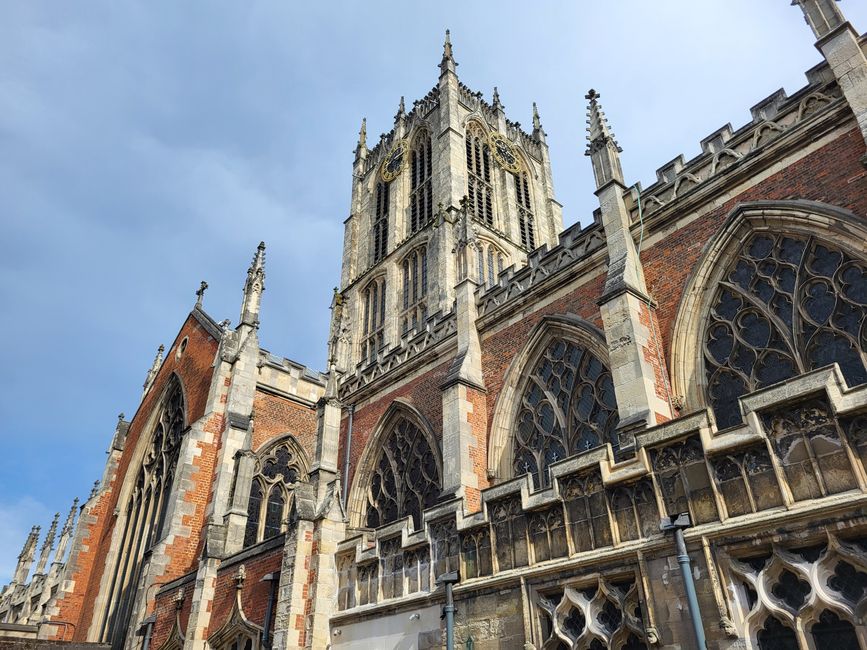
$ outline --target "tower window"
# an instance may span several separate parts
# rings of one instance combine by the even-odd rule
[[[401,323],[401,330],[404,334],[410,331],[415,331],[423,324],[427,317],[426,297],[427,293],[427,255],[425,246],[415,250],[405,258],[402,264],[403,280],[403,297]]]
[[[363,321],[362,362],[373,361],[384,344],[384,326],[386,306],[386,281],[383,275],[370,282],[362,294],[364,314]]]
[[[466,136],[467,186],[468,210],[471,215],[489,226],[493,226],[493,219],[492,198],[493,194],[491,176],[491,156],[486,136],[478,125],[472,124],[467,130]]]
[[[432,151],[430,133],[423,131],[415,138],[411,153],[410,235],[428,224],[433,216],[432,183]]]
[[[498,276],[502,271],[504,266],[505,256],[503,252],[493,244],[484,240],[479,240],[476,253],[477,267],[477,280],[480,286],[492,287],[497,281]]]
[[[375,210],[373,224],[373,262],[375,263],[384,258],[387,252],[388,238],[388,227],[389,205],[390,185],[384,182],[379,182],[376,187],[375,194]]]
[[[520,172],[513,174],[516,194],[516,199],[521,245],[528,250],[532,250],[536,248],[535,240],[534,217],[532,209],[532,203],[529,188],[528,172]]]

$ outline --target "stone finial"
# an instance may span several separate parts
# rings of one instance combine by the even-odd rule
[[[148,391],[160,369],[163,362],[163,356],[165,349],[164,345],[160,344],[151,367],[146,374],[146,379],[143,385],[143,389],[145,393]],[[123,421],[123,412],[119,416],[119,421]]]
[[[501,101],[497,86],[495,86],[493,90],[492,101],[492,106],[495,110],[499,110],[501,111],[505,109]]]
[[[845,23],[846,19],[842,12],[836,4],[836,0],[792,0],[791,4],[799,6],[804,14],[805,20],[812,30],[816,38],[820,39],[839,26]]]
[[[450,31],[447,29],[445,33],[445,38],[443,48],[443,56],[440,64],[441,76],[449,72],[456,74],[456,66],[458,65],[454,59],[452,45],[450,39]]]
[[[61,532],[61,536],[71,532],[73,527],[76,512],[78,508],[79,498],[75,497]]]
[[[587,112],[587,137],[588,143],[585,155],[590,156],[597,187],[600,188],[612,180],[623,183],[623,176],[619,158],[619,154],[622,150],[618,145],[610,128],[599,101],[600,95],[592,88],[585,97],[589,102]]]
[[[40,551],[40,555],[35,572],[35,574],[43,574],[48,562],[48,557],[53,549],[60,513],[56,512]]]
[[[90,493],[89,498],[90,499],[94,498],[97,494],[99,490],[100,484],[100,480],[96,480],[93,485],[92,489]]]
[[[202,279],[199,289],[195,293],[196,297],[197,295],[196,307],[201,308],[203,303],[203,297],[208,287],[208,283]]]
[[[368,152],[367,143],[367,133],[366,116],[362,120],[361,126],[359,132],[357,144],[355,151],[355,159],[358,161],[366,157]]]
[[[244,564],[241,564],[233,576],[233,579],[235,583],[235,587],[239,590],[243,588],[244,583],[246,579],[246,569]]]
[[[73,529],[76,512],[78,508],[79,500],[76,496],[74,500],[60,534],[60,538],[58,543],[57,548],[53,561],[54,564],[62,563],[65,555],[66,548],[72,536]]]
[[[182,608],[185,597],[185,591],[183,587],[179,587],[173,599],[174,605],[176,610],[180,610]]]
[[[247,273],[247,277],[243,293],[244,297],[242,306],[240,323],[257,327],[259,322],[259,312],[261,300],[261,295],[264,290],[265,268],[265,242],[260,242]]]
[[[546,134],[543,129],[538,110],[537,105],[534,101],[532,105],[533,112],[532,119],[533,128],[532,137],[538,142],[545,143]]]
[[[401,95],[398,110],[395,116],[395,120],[399,120],[406,117],[405,102],[405,97]]]
[[[13,582],[20,585],[25,583],[31,567],[34,558],[40,530],[40,526],[33,526],[18,557],[18,562],[15,573],[13,578]]]

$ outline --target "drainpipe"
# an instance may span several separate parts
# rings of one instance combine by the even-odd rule
[[[343,484],[342,486],[343,506],[345,512],[347,506],[349,487],[348,488],[350,463],[350,456],[352,441],[353,425],[354,409],[354,405],[348,406],[349,414],[348,421],[347,438],[345,452],[343,474]]]
[[[664,532],[673,531],[674,535],[678,562],[680,567],[686,593],[689,613],[697,643],[696,647],[702,650],[706,649],[706,641],[689,558],[684,537],[683,530],[691,526],[691,521],[688,513],[682,513],[678,515],[663,518],[660,524],[660,529]]]
[[[280,571],[267,574],[261,578],[260,582],[270,582],[270,591],[265,616],[262,644],[264,648],[270,649],[271,645],[271,632],[270,634],[274,606],[276,599],[276,594],[279,581]]]
[[[455,571],[440,576],[437,581],[440,584],[444,584],[446,592],[446,600],[441,618],[445,618],[446,622],[446,650],[454,650],[454,616],[455,610],[453,598],[453,585],[459,581],[459,573]]]

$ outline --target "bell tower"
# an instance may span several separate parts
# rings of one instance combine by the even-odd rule
[[[530,134],[508,118],[496,87],[490,103],[459,81],[450,35],[446,32],[438,83],[408,110],[402,97],[390,131],[368,149],[366,119],[362,121],[353,164],[351,207],[345,226],[341,283],[335,297],[329,363],[341,372],[351,372],[375,362],[403,340],[423,330],[430,316],[452,312],[455,305],[455,284],[468,277],[482,288],[494,285],[503,268],[525,266],[528,253],[541,245],[555,246],[562,227],[562,210],[554,195],[549,153],[538,112],[533,104]]]

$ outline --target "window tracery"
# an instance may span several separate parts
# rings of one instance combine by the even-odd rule
[[[685,512],[689,512],[692,522],[698,524],[710,522],[718,519],[715,499],[706,465],[703,447],[698,437],[691,437],[683,441],[662,448],[652,450],[651,456],[654,469],[669,515]]]
[[[372,262],[375,263],[384,258],[387,253],[388,243],[388,228],[390,193],[390,184],[380,180],[376,185],[375,194],[375,204],[373,224],[373,237]]]
[[[410,234],[414,233],[424,227],[432,219],[433,213],[432,184],[432,150],[430,133],[424,129],[415,137],[410,157],[411,183],[410,206]]]
[[[601,578],[595,582],[583,585],[568,586],[562,590],[537,595],[536,602],[542,641],[540,648],[550,650],[589,648],[593,650],[647,649],[641,616],[640,597],[634,575],[617,580],[608,580]]]
[[[867,637],[857,632],[867,599],[867,556],[857,541],[843,541],[832,536],[829,543],[798,549],[775,548],[770,552],[754,557],[730,559],[728,565],[736,587],[736,606],[741,616],[745,634],[761,650],[770,650],[807,647],[864,650],[867,646]]]
[[[372,280],[367,286],[362,294],[363,304],[363,328],[362,351],[361,359],[362,363],[371,362],[375,360],[385,344],[384,333],[384,327],[386,311],[386,279],[384,275]]]
[[[429,547],[425,546],[414,550],[406,552],[404,560],[404,568],[406,576],[407,594],[430,591],[430,552]]]
[[[651,481],[646,478],[629,485],[620,486],[612,490],[610,495],[612,512],[616,522],[621,541],[628,541],[659,534],[659,514],[656,499]]]
[[[507,258],[505,254],[495,245],[485,240],[478,240],[476,243],[476,249],[477,271],[478,282],[481,286],[492,287],[496,284],[498,276],[502,271],[504,267],[504,263]]]
[[[729,273],[719,284],[705,334],[704,352],[708,397],[720,429],[741,423],[738,398],[759,388],[787,379],[803,372],[837,362],[850,387],[867,382],[865,355],[867,345],[867,262],[853,258],[838,248],[814,237],[763,232],[755,234],[747,241]]]
[[[584,475],[571,476],[561,483],[561,489],[576,551],[587,551],[613,544],[608,507],[600,473],[595,471]]]
[[[285,531],[285,525],[290,505],[289,493],[298,481],[306,478],[305,464],[296,447],[291,441],[287,440],[272,447],[266,455],[256,459],[256,474],[252,481],[248,506],[248,515],[244,541],[246,547],[278,535]]]
[[[516,194],[516,204],[518,215],[518,222],[521,245],[526,249],[531,250],[535,250],[535,231],[534,216],[530,191],[529,186],[529,177],[527,171],[523,171],[513,174]]]
[[[605,365],[588,348],[558,337],[550,343],[533,369],[523,394],[518,414],[514,445],[513,468],[515,476],[530,472],[536,488],[550,485],[549,464],[608,442],[617,445],[611,434],[618,423],[618,418],[611,374]]]
[[[491,575],[493,571],[492,564],[490,532],[486,526],[466,532],[461,536],[461,540],[464,570],[462,576],[468,579]]]
[[[491,175],[491,156],[488,139],[479,125],[473,122],[467,127],[466,138],[467,185],[467,210],[470,215],[489,226],[493,226],[493,191]]]
[[[499,572],[518,567],[529,565],[529,559],[526,515],[522,508],[520,499],[509,499],[490,504],[489,508],[494,536],[497,562]]]
[[[417,248],[404,258],[402,265],[403,277],[403,292],[402,301],[401,330],[403,334],[412,331],[416,331],[427,320],[427,305],[426,301],[428,280],[427,275],[427,248],[424,246]]]
[[[376,528],[411,515],[415,530],[420,530],[422,522],[422,512],[437,502],[440,489],[440,472],[437,459],[427,437],[421,429],[405,417],[401,416],[391,429],[381,449],[370,483],[367,496],[366,522],[368,527]]]
[[[101,637],[116,647],[122,647],[129,627],[129,621],[142,569],[144,554],[163,537],[166,516],[185,426],[185,407],[182,389],[179,381],[174,376],[170,381],[150,442],[137,475],[135,486],[126,506],[126,521],[121,534],[121,541],[109,592],[108,609],[103,623]]]
[[[763,446],[745,449],[711,460],[715,480],[726,506],[729,517],[752,513],[782,505],[783,501],[767,449]]]
[[[529,534],[533,549],[535,562],[542,562],[554,558],[566,557],[569,553],[563,511],[559,504],[547,510],[530,514],[529,523]]]

